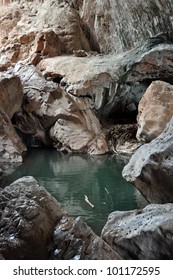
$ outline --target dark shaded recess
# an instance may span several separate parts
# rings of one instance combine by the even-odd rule
[[[40,147],[44,147],[44,143],[43,145],[42,141],[38,140],[35,136],[34,134],[26,133],[23,132],[15,126],[15,129],[20,138],[24,145],[26,145],[28,147],[33,147],[31,148]]]
[[[60,84],[60,83],[63,78],[61,75],[58,75],[54,77],[53,76],[52,80],[54,83],[59,84]]]
[[[85,36],[89,43],[90,47],[92,51],[96,51],[96,52],[100,53],[100,48],[95,36],[90,29],[87,24],[83,22],[81,26],[82,29]]]

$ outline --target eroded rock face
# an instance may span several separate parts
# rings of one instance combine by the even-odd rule
[[[166,30],[168,31],[172,31],[172,26],[173,4],[171,0],[164,2],[165,1],[149,0],[144,1],[140,0],[133,0],[135,1],[127,0],[106,0],[108,1],[94,0],[83,1],[77,0],[68,0],[74,8],[78,10],[84,22],[86,22],[92,32],[98,43],[102,53],[116,53],[131,49],[139,44],[148,38]]]
[[[173,86],[167,83],[160,81],[154,81],[148,88],[144,95],[139,103],[138,110],[139,112],[137,118],[138,122],[138,126],[137,137],[139,141],[148,142],[152,140],[158,136],[164,129],[166,125],[170,120],[173,115]]]
[[[101,125],[92,108],[92,103],[89,98],[79,98],[70,94],[53,81],[46,81],[40,72],[33,66],[25,66],[21,64],[16,64],[15,73],[19,75],[24,85],[24,91],[25,95],[23,105],[23,114],[19,113],[15,115],[15,124],[23,133],[33,135],[37,139],[48,145],[52,140],[55,147],[60,150],[89,153],[94,154],[102,154],[108,151],[107,143],[101,129]],[[55,80],[58,80],[55,75]]]
[[[173,136],[172,132],[173,128],[173,117],[167,125],[164,131],[155,139],[149,143],[144,145],[139,148],[131,158],[128,164],[124,168],[122,173],[124,178],[128,181],[135,185],[144,196],[148,202],[153,203],[166,203],[173,202],[173,184],[172,186],[173,175],[172,171],[173,165]]]
[[[1,41],[0,50],[2,57],[0,61],[0,67],[5,69],[11,63],[15,63],[20,60],[27,60],[35,65],[44,57],[50,57],[59,55],[62,53],[67,53],[65,54],[73,53],[74,50],[81,50],[88,51],[92,49],[97,51],[97,47],[94,48],[92,43],[90,43],[91,37],[90,32],[80,18],[77,12],[65,1],[60,0],[56,1],[43,1],[44,3],[37,1],[37,5],[32,2],[25,1],[12,3],[7,6],[2,6],[2,17],[6,24],[0,21],[1,30],[0,35]],[[11,18],[11,24],[8,22]]]
[[[0,190],[0,232],[1,236],[0,241],[0,254],[6,259],[48,259],[49,253],[47,247],[50,241],[53,228],[59,219],[60,220],[64,214],[59,205],[50,195],[45,189],[39,186],[33,177],[23,177],[5,188]]]
[[[122,258],[128,260],[132,259],[143,260],[154,260],[173,259],[173,250],[172,252],[173,244],[173,204],[157,205],[152,204],[147,206],[141,210],[136,210],[124,212],[117,211],[110,214],[107,222],[102,231],[102,238],[116,251],[120,254]]]
[[[9,117],[11,119],[15,112],[19,111],[20,110],[23,98],[23,90],[21,82],[19,77],[15,76],[14,75],[7,72],[0,72],[0,105]]]
[[[19,163],[23,161],[22,155],[26,152],[26,148],[24,144],[21,141],[21,140],[15,131],[13,126],[8,116],[3,110],[0,106],[0,163]]]
[[[92,100],[94,108],[104,120],[111,116],[115,116],[118,114],[127,113],[131,114],[136,113],[139,101],[153,79],[173,82],[173,73],[172,68],[173,66],[171,58],[173,53],[173,47],[171,43],[169,43],[171,39],[170,34],[167,33],[151,38],[138,47],[128,52],[117,55],[107,55],[109,56],[93,55],[87,52],[87,57],[78,57],[66,56],[47,59],[42,60],[37,66],[46,78],[62,77],[61,84],[68,92],[80,97],[88,96]]]
[[[88,227],[86,223],[82,221],[80,217],[79,217],[74,220],[65,216],[55,228],[53,236],[53,243],[50,247],[51,255],[51,259],[71,260],[117,260],[121,259],[120,255],[115,252],[108,244],[99,237]]]

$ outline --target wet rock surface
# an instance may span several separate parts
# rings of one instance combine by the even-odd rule
[[[153,203],[164,203],[173,202],[173,189],[172,185],[173,175],[172,171],[173,165],[173,137],[172,133],[173,125],[173,119],[167,124],[167,125],[164,131],[155,139],[149,143],[144,145],[139,148],[131,158],[128,164],[124,168],[122,173],[124,178],[136,186],[144,196],[148,202]]]
[[[172,239],[173,235],[173,204],[157,205],[152,204],[147,206],[141,210],[135,210],[123,212],[118,211],[114,212],[109,215],[108,220],[102,231],[101,237],[116,251],[120,254],[123,259],[150,260],[156,260],[173,259],[173,243]]]

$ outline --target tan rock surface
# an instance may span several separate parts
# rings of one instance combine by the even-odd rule
[[[13,117],[14,113],[20,110],[23,98],[23,90],[21,82],[19,77],[15,76],[14,75],[7,72],[0,72],[0,105],[9,117],[10,119]]]
[[[104,136],[102,132],[101,125],[92,108],[92,103],[90,98],[82,98],[74,96],[67,92],[57,84],[51,81],[46,81],[39,71],[33,66],[17,64],[15,68],[15,73],[19,75],[24,85],[24,92],[25,94],[23,106],[24,114],[23,113],[24,118],[19,115],[16,115],[16,126],[22,131],[26,133],[32,133],[44,143],[46,143],[46,136],[48,133],[56,148],[62,150],[80,152],[88,152],[94,154],[101,154],[107,152],[108,150],[107,144]],[[32,127],[27,124],[31,123]]]
[[[138,124],[137,138],[139,141],[148,142],[152,140],[158,136],[164,129],[166,125],[169,121],[173,115],[173,86],[165,82],[159,81],[153,81],[148,88],[139,103],[137,120]]]
[[[22,162],[23,160],[22,155],[26,152],[26,148],[19,137],[15,131],[13,126],[8,116],[3,110],[0,106],[0,162],[3,163],[11,163]]]

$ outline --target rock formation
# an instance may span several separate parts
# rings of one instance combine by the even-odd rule
[[[160,81],[154,81],[147,89],[139,103],[138,110],[138,117],[137,115],[138,126],[137,137],[139,141],[148,142],[152,140],[158,136],[164,129],[166,125],[170,120],[173,115],[173,86],[167,83]]]
[[[124,168],[122,173],[124,178],[128,181],[132,183],[137,187],[147,200],[148,202],[153,203],[164,203],[173,202],[173,188],[172,184],[173,176],[172,170],[173,166],[173,159],[172,161],[173,153],[173,137],[172,133],[173,125],[173,117],[168,124],[163,132],[155,139],[149,143],[144,145],[139,148],[131,158],[128,164]]]
[[[22,155],[26,152],[26,148],[17,134],[11,122],[13,115],[20,110],[23,98],[23,91],[21,82],[19,77],[13,75],[9,73],[3,74],[5,73],[0,73],[0,163],[17,163],[22,162]],[[6,168],[1,167],[4,171]]]
[[[50,195],[45,189],[39,186],[33,177],[23,177],[4,189],[1,189],[0,196],[0,232],[1,236],[0,241],[0,252],[5,259],[48,259],[49,254],[47,247],[50,241],[53,227],[56,225],[57,221],[63,217],[64,213],[57,202]]]
[[[79,0],[67,0],[80,14],[82,19],[88,26],[99,45],[101,52],[106,53],[117,53],[131,49],[138,45],[148,38],[153,36],[161,32],[172,31],[172,24],[173,6],[171,0],[164,1],[156,0],[144,0],[146,1],[136,0],[132,1],[128,0],[106,0],[108,1],[92,0],[85,1]]]
[[[39,186],[36,180],[32,177],[23,177],[5,188],[0,190],[0,256],[5,259],[24,259],[22,260],[31,259],[84,259],[121,259],[121,257],[105,242],[99,237],[95,235],[93,231],[79,218],[75,219],[69,218],[66,214],[60,207],[58,203],[44,188]]]
[[[16,127],[25,134],[32,135],[38,140],[42,142],[46,145],[49,145],[53,140],[53,145],[59,150],[89,153],[92,154],[101,154],[107,152],[108,149],[104,134],[102,132],[100,123],[92,109],[92,105],[89,98],[78,98],[64,91],[56,82],[50,81],[46,81],[39,71],[34,68],[36,67],[17,64],[15,68],[15,73],[20,76],[24,86],[24,93],[25,93],[23,105],[23,114],[19,113],[15,115],[14,120]]]
[[[141,210],[135,210],[123,212],[119,211],[114,212],[109,215],[108,220],[102,231],[102,237],[113,249],[119,253],[122,258],[128,260],[132,259],[141,260],[156,260],[173,259],[173,250],[172,252],[173,244],[173,204],[157,205],[152,204],[147,206]]]

